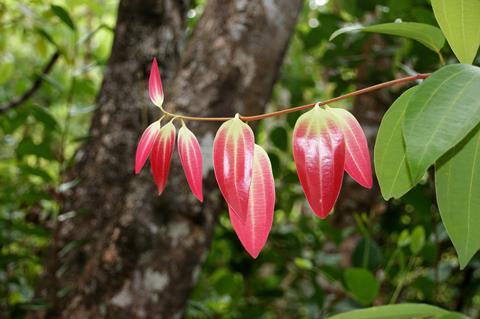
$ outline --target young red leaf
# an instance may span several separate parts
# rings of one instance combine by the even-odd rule
[[[168,176],[173,152],[176,130],[174,125],[170,122],[161,128],[152,150],[150,159],[152,172],[154,179],[158,189],[159,196],[165,188]]]
[[[267,153],[259,146],[255,144],[254,151],[252,179],[249,192],[248,207],[248,212],[245,221],[242,221],[238,215],[229,207],[230,220],[235,231],[242,244],[249,254],[254,258],[258,256],[265,244],[273,222],[274,209],[275,203],[275,188],[271,165]]]
[[[138,174],[143,167],[150,153],[159,134],[160,130],[160,121],[156,121],[148,126],[143,133],[139,141],[136,152],[135,173]]]
[[[302,115],[297,121],[294,129],[293,138],[293,154],[300,182],[302,186],[307,199],[314,213],[321,218],[326,218],[331,211],[339,194],[342,182],[344,168],[345,154],[345,149],[343,135],[341,128],[339,128],[331,114],[315,105],[314,109]]]
[[[187,181],[192,192],[200,202],[203,202],[202,183],[202,169],[203,161],[200,146],[196,137],[184,124],[179,131],[177,143],[180,160],[187,179]]]
[[[356,181],[361,185],[367,188],[372,188],[372,175],[370,155],[366,137],[359,123],[351,113],[343,109],[337,108],[328,108],[327,111],[335,115],[338,123],[343,132],[345,144],[345,171]]]
[[[240,218],[244,222],[247,216],[249,191],[252,174],[252,167],[254,148],[254,136],[250,127],[239,119],[238,115],[233,119],[229,120],[222,124],[217,133],[213,145],[213,163],[216,179],[221,192],[227,203]]]
[[[164,96],[162,83],[157,63],[156,58],[154,58],[152,63],[150,75],[149,80],[149,95],[151,99],[152,102],[157,106],[161,108],[164,100]]]

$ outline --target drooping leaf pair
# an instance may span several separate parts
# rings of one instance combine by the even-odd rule
[[[329,108],[325,110],[317,107],[301,116],[295,126],[293,137],[293,154],[300,181],[307,199],[313,211],[323,219],[332,211],[340,190],[344,171],[346,171],[361,185],[368,188],[372,187],[372,176],[369,151],[365,135],[356,119],[346,110]],[[275,193],[272,173],[268,157],[263,149],[254,143],[254,137],[250,127],[237,117],[224,123],[217,132],[213,148],[215,173],[221,192],[229,207],[230,219],[240,240],[249,253],[255,258],[263,246],[268,236],[273,219]]]
[[[270,162],[267,154],[260,146],[255,144],[253,132],[248,125],[241,121],[238,116],[226,122],[218,129],[213,146],[213,162],[216,179],[223,196],[228,205],[230,218],[234,229],[242,244],[252,257],[256,258],[266,242],[273,220],[275,197],[274,181]]]
[[[366,138],[357,120],[347,110],[330,108],[323,109],[318,106],[302,115],[296,122],[293,135],[293,153],[299,179],[309,204],[315,214],[322,218],[326,218],[332,210],[337,199],[341,188],[344,169],[355,180],[364,187],[371,188],[372,184],[372,177],[370,159]]]
[[[167,182],[170,166],[175,144],[176,128],[171,121],[161,128],[161,119],[149,125],[143,133],[137,146],[136,157],[135,173],[138,174],[150,156],[151,169],[154,180],[160,195],[164,190]],[[203,202],[202,183],[202,171],[203,161],[199,144],[194,134],[184,125],[179,130],[177,145],[180,159],[190,188],[199,201]],[[149,85],[149,94],[153,103],[159,107],[162,107],[164,97],[161,79],[156,60],[154,59],[150,76]]]

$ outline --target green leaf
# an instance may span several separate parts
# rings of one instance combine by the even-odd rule
[[[42,37],[55,47],[58,48],[58,46],[53,38],[47,31],[39,27],[34,30]]]
[[[294,261],[295,265],[301,269],[310,270],[313,268],[313,264],[312,263],[309,259],[301,258],[298,257],[294,259]]]
[[[9,80],[14,70],[14,63],[13,59],[5,59],[1,60],[0,58],[0,85],[2,85],[8,80]]]
[[[63,6],[55,5],[51,5],[51,11],[59,18],[71,29],[74,31],[76,30],[76,26],[67,10],[62,7]]]
[[[459,313],[452,312],[445,315],[439,317],[438,319],[469,319],[468,317],[460,313]]]
[[[243,286],[244,284],[242,275],[239,273],[233,273],[225,268],[221,268],[213,274],[211,278],[212,285],[217,293],[221,295],[240,296],[243,290]]]
[[[472,257],[480,247],[480,238],[477,228],[480,222],[480,125],[463,141],[439,160],[436,164],[436,168],[435,179],[437,199],[441,217],[448,234],[452,241],[457,252],[461,268],[464,268]]]
[[[379,285],[375,278],[368,270],[361,268],[350,268],[345,271],[344,276],[345,281],[348,289],[354,296],[359,301],[364,304],[371,304],[377,296],[379,292]]]
[[[404,247],[410,244],[411,243],[411,239],[410,234],[408,229],[404,229],[400,234],[398,238],[397,243],[398,247]]]
[[[18,157],[21,158],[28,155],[34,155],[40,158],[43,158],[49,160],[54,160],[55,158],[48,144],[45,143],[35,144],[31,138],[26,137],[19,143],[16,152]]]
[[[275,128],[270,132],[270,139],[275,146],[281,150],[286,151],[288,148],[288,134],[285,128],[284,128],[280,126]]]
[[[410,178],[410,173],[406,159],[406,152],[404,140],[401,128],[409,99],[414,93],[417,87],[412,87],[401,95],[391,106],[384,116],[379,129],[374,150],[374,163],[377,179],[378,179],[382,195],[386,200],[392,198],[398,198],[402,196],[411,189],[415,185]]]
[[[318,27],[308,28],[308,33],[305,34],[302,39],[304,43],[306,51],[317,46],[323,42],[321,41],[326,41],[333,32],[338,29],[342,20],[339,16],[332,14],[322,13],[317,14],[317,20],[319,23]]]
[[[39,167],[30,166],[26,164],[22,164],[17,166],[20,170],[22,174],[29,176],[35,176],[39,177],[45,181],[45,182],[49,182],[53,181],[53,179],[47,171]]]
[[[355,267],[362,267],[370,269],[374,269],[380,266],[384,258],[382,250],[374,240],[370,238],[362,238],[357,244],[351,256],[352,265]]]
[[[60,126],[54,116],[47,109],[40,106],[32,106],[30,110],[33,117],[40,122],[44,124],[45,128],[52,131],[60,128]]]
[[[427,24],[410,22],[400,22],[396,23],[389,23],[367,26],[356,25],[345,27],[336,31],[331,35],[330,40],[331,40],[344,33],[356,31],[369,32],[385,34],[399,36],[409,38],[418,41],[430,49],[438,53],[445,43],[445,39],[440,29],[436,27]]]
[[[480,25],[479,21],[480,13],[480,0],[432,0],[431,2],[435,16],[453,51],[461,63],[471,64],[474,60],[480,44]]]
[[[425,318],[438,319],[444,315],[449,314],[449,312],[437,307],[425,304],[407,304],[401,304],[381,306],[351,311],[330,317],[327,319],[402,319]]]
[[[422,249],[425,243],[425,232],[424,228],[420,225],[416,226],[411,235],[410,249],[414,255],[418,254]]]
[[[408,104],[404,122],[404,135],[406,147],[407,160],[413,182],[418,182],[429,167],[450,149],[460,142],[480,121],[480,68],[469,65],[456,64],[446,66],[435,72],[420,85]]]

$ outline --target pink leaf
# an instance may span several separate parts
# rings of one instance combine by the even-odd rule
[[[151,99],[152,102],[157,106],[161,108],[164,100],[164,96],[162,83],[157,63],[156,58],[154,58],[152,63],[150,75],[149,80],[149,95]]]
[[[160,121],[156,121],[148,126],[143,133],[139,141],[136,152],[135,173],[138,174],[144,165],[160,132]]]
[[[351,113],[343,109],[337,108],[328,108],[327,111],[332,113],[336,117],[337,121],[343,132],[345,143],[345,171],[356,181],[361,185],[367,188],[372,188],[372,175],[370,155],[366,137],[359,123]]]
[[[271,165],[267,153],[259,146],[255,144],[254,153],[252,179],[249,192],[247,219],[243,222],[238,215],[229,207],[230,220],[235,231],[242,244],[249,254],[254,258],[258,256],[265,244],[272,226],[273,220],[275,201],[275,188]]]
[[[168,176],[173,152],[176,130],[174,125],[170,122],[161,128],[159,135],[153,147],[150,159],[153,177],[158,189],[159,196],[165,188]]]
[[[202,183],[202,169],[203,161],[200,146],[196,137],[184,124],[179,131],[177,144],[178,146],[178,151],[182,166],[186,176],[190,189],[200,202],[203,202]]]
[[[343,137],[343,133],[329,113],[315,105],[314,109],[302,115],[297,121],[294,129],[293,138],[293,154],[300,182],[302,186],[308,202],[315,214],[322,218],[326,218],[333,208],[339,194],[342,182],[344,168],[345,154],[345,149]]]
[[[240,218],[243,222],[247,217],[249,191],[252,175],[252,167],[254,148],[254,136],[250,127],[239,119],[238,115],[233,119],[229,120],[222,124],[217,133],[213,145],[213,162],[216,179],[221,192],[227,203]]]

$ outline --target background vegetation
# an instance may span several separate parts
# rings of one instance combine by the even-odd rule
[[[376,189],[370,192],[348,188],[350,193],[342,193],[338,213],[324,221],[313,216],[306,205],[295,171],[290,148],[293,125],[298,114],[262,122],[258,128],[260,140],[268,149],[276,180],[277,198],[274,224],[267,245],[257,260],[252,260],[244,251],[233,231],[226,213],[222,214],[216,230],[216,234],[188,307],[187,318],[317,318],[365,306],[409,302],[422,302],[461,312],[473,318],[480,317],[480,261],[477,255],[461,272],[455,252],[440,220],[433,190],[433,180],[426,178],[400,200],[384,202]],[[27,310],[47,308],[49,303],[34,298],[35,285],[42,271],[47,246],[56,233],[57,225],[75,213],[58,215],[62,202],[62,194],[78,181],[64,181],[62,174],[74,161],[77,147],[86,137],[105,65],[110,53],[117,1],[105,0],[25,1],[3,0],[0,4],[0,109],[30,89],[36,79],[42,79],[41,88],[26,102],[0,114],[0,315],[13,318],[22,318]],[[329,42],[329,35],[347,23],[376,24],[399,19],[437,25],[427,0],[361,0],[311,0],[306,2],[293,38],[269,107],[273,109],[291,105],[298,105],[335,96],[369,84],[380,82],[414,72],[429,72],[440,66],[437,54],[411,40],[361,33],[345,34]],[[382,114],[404,88],[396,87],[371,97],[348,101],[343,106],[352,107],[372,138]],[[204,1],[198,1],[189,13],[189,22],[192,27],[202,12]],[[441,51],[447,61],[455,58],[447,47]],[[52,58],[55,64],[48,74],[41,72]],[[76,248],[77,242],[64,247],[64,253]],[[368,198],[360,206],[358,197]]]

